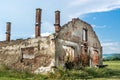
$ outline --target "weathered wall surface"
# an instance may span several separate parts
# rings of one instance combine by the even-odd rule
[[[17,67],[20,68],[25,68],[27,66],[29,68],[31,68],[31,70],[34,70],[41,66],[48,66],[51,62],[52,59],[54,59],[55,52],[55,48],[54,41],[51,39],[53,39],[53,35],[49,35],[51,36],[45,37],[39,38],[41,37],[31,39],[19,40],[12,41],[8,42],[0,42],[0,64],[5,64],[9,66],[13,65],[16,69]]]
[[[61,30],[58,35],[56,42],[56,62],[57,60],[56,64],[60,64],[58,63],[64,64],[64,59],[63,58],[65,57],[66,53],[66,49],[63,48],[63,46],[67,46],[73,48],[74,50],[74,54],[73,52],[74,58],[74,60],[79,59],[83,66],[84,65],[88,65],[93,66],[98,64],[102,64],[102,52],[101,45],[98,39],[98,38],[95,33],[91,26],[87,23],[79,19],[73,19],[73,20],[64,25],[63,26],[61,29]],[[86,41],[82,38],[84,38],[83,35],[84,34],[83,30],[86,30],[87,34],[86,32],[87,39]],[[93,59],[95,55],[94,54],[96,50],[98,57],[97,59]],[[96,64],[94,64],[96,60],[97,61],[99,62]],[[62,60],[63,62],[61,62],[61,58]]]
[[[13,66],[13,68],[24,69],[28,68],[29,69],[32,71],[34,71],[37,73],[46,71],[50,70],[51,66],[55,66],[53,64],[55,63],[56,66],[61,66],[63,67],[66,61],[72,62],[76,68],[76,66],[78,66],[82,65],[83,66],[91,66],[102,65],[102,48],[97,36],[94,31],[92,27],[87,23],[79,19],[73,19],[73,20],[62,26],[60,32],[58,31],[53,35],[51,35],[47,37],[40,37],[31,39],[17,40],[8,42],[2,41],[4,42],[0,42],[0,64],[4,64],[3,63],[9,66]],[[59,27],[60,29],[60,26]]]

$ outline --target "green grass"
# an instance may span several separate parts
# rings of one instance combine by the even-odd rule
[[[0,67],[0,80],[84,80],[82,79],[86,80],[90,79],[88,80],[119,80],[120,78],[120,61],[106,61],[103,63],[109,65],[105,68],[89,68],[89,67],[81,69],[82,70],[69,70],[57,69],[56,68],[55,73],[49,73],[45,75],[38,74],[38,75],[30,73],[27,71],[22,71],[24,72],[20,71],[12,70],[8,68],[5,66]]]
[[[106,77],[107,76],[103,77],[90,79],[91,80],[120,80],[120,61],[104,61],[104,65],[105,64],[109,66],[105,67],[113,72],[108,76]]]
[[[104,64],[107,64],[109,66],[107,68],[115,70],[119,70],[120,72],[120,61],[104,61]]]

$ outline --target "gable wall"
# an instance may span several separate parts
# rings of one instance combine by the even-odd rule
[[[65,50],[61,47],[63,46],[67,46],[74,47],[75,49],[75,53],[81,60],[83,56],[84,58],[85,56],[84,60],[86,57],[93,57],[94,52],[93,52],[94,50],[98,51],[99,59],[99,64],[102,64],[102,52],[100,43],[97,36],[96,35],[96,34],[93,29],[89,24],[78,19],[75,19],[71,21],[64,25],[63,26],[61,29],[61,30],[58,35],[56,42],[56,59],[58,62],[55,64],[60,63],[59,60],[59,58],[63,58],[64,58],[65,54],[66,54]],[[87,53],[85,53],[83,50],[82,52],[82,47],[84,44],[84,42],[82,38],[83,38],[83,29],[84,27],[87,31],[88,40],[86,46],[87,44]],[[93,65],[90,60],[85,64],[92,65]],[[61,63],[63,66],[64,62],[64,59],[63,60],[63,62]],[[78,45],[75,45],[73,46],[72,42],[73,43]],[[81,54],[85,54],[86,55],[83,55]],[[90,58],[86,59],[88,60]]]

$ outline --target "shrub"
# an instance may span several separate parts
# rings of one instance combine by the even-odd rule
[[[9,67],[4,64],[0,64],[0,70],[3,70],[1,71],[5,70],[9,70]]]

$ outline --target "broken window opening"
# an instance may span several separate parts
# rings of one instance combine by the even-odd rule
[[[83,41],[87,41],[87,29],[83,28],[83,33],[82,31],[83,37]]]
[[[65,60],[68,59],[69,56],[69,61],[72,61],[70,62],[74,61],[75,55],[75,49],[71,46],[63,46],[63,48],[65,51]]]
[[[30,59],[28,60],[33,59],[34,59],[35,55],[34,57],[34,47],[29,47],[25,48],[21,48],[21,57],[20,62],[23,62],[25,58],[26,59]]]

